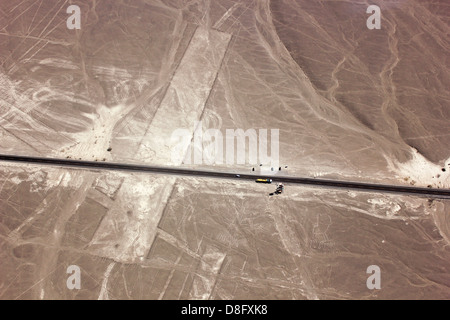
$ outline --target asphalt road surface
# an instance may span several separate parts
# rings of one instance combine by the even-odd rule
[[[395,193],[407,195],[414,195],[431,198],[450,199],[450,189],[441,189],[425,188],[395,185],[389,185],[333,180],[296,177],[292,176],[270,175],[246,174],[226,172],[177,168],[134,164],[104,162],[38,157],[10,155],[4,155],[0,154],[0,161],[44,165],[93,169],[115,170],[124,171],[147,172],[163,174],[193,176],[223,178],[241,180],[254,180],[258,178],[266,179],[272,179],[272,182],[279,182],[291,184],[298,184],[322,187],[357,190],[371,192]]]

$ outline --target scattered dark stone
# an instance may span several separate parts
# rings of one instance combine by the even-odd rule
[[[272,172],[274,170],[272,166],[271,169]]]
[[[114,247],[117,249],[119,246],[119,244],[115,244]]]
[[[106,150],[109,152],[113,149],[110,147]]]
[[[281,167],[278,167],[278,171],[281,171]]]
[[[255,171],[255,168],[252,168],[252,171]]]
[[[446,172],[446,169],[444,168],[441,169],[443,170],[441,171]]]

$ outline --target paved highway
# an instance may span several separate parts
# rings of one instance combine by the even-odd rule
[[[372,192],[394,193],[408,195],[414,195],[431,198],[450,199],[450,189],[437,189],[395,185],[388,185],[345,181],[295,177],[291,176],[247,174],[242,174],[227,172],[187,169],[172,167],[151,166],[147,165],[116,163],[77,160],[11,155],[4,155],[0,154],[0,161],[56,166],[81,168],[143,172],[177,175],[209,177],[244,180],[254,180],[257,178],[266,178],[270,179],[274,182],[290,183],[323,187]]]

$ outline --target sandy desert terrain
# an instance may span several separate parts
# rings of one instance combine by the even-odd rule
[[[187,161],[194,151],[186,144],[174,155],[173,130],[186,129],[192,135],[199,120],[204,130],[279,129],[279,160],[282,173],[297,176],[450,189],[450,92],[449,59],[450,5],[444,0],[359,1],[261,0],[134,0],[110,1],[0,0],[0,154],[10,154],[196,168],[250,173],[254,164],[197,164]],[[0,168],[0,299],[450,299],[450,200],[288,185],[280,196],[269,197],[275,186],[242,181],[50,167],[2,162]],[[366,26],[368,4],[381,7],[381,30],[369,30]],[[81,8],[81,29],[68,29],[66,8],[73,3]],[[366,269],[373,264],[381,268],[381,289],[368,290]],[[81,289],[69,290],[66,284],[70,264],[81,268]]]

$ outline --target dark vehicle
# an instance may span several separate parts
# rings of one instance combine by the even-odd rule
[[[277,187],[276,191],[275,192],[276,194],[280,194],[284,191],[284,187],[283,184],[279,184]]]
[[[284,187],[283,184],[280,183],[280,185],[279,183],[275,192],[268,194],[271,196],[275,194],[280,194],[284,191]]]

